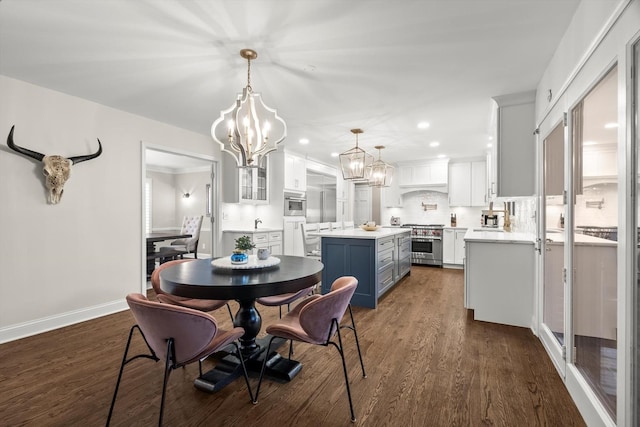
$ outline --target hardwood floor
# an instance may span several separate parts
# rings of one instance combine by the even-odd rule
[[[345,341],[347,362],[358,426],[581,426],[585,424],[538,339],[527,329],[474,321],[463,305],[463,271],[414,266],[411,274],[384,297],[376,310],[353,307],[368,376],[362,379],[353,335],[347,331]],[[99,426],[105,423],[132,317],[128,311],[5,344],[0,345],[0,424],[10,426]],[[249,426],[253,425],[340,426],[351,425],[341,365],[335,348],[296,344],[294,357],[303,363],[303,369],[293,381],[286,384],[264,381],[257,405],[250,403],[244,381],[239,380],[214,395],[201,392],[192,385],[198,370],[197,363],[173,372],[169,381],[165,411],[165,426]],[[126,366],[111,425],[156,425],[157,421],[164,363],[141,359]],[[277,308],[260,307],[264,326],[277,317]],[[224,307],[214,314],[223,328],[231,325]],[[136,339],[134,349],[142,351],[145,344]],[[254,390],[258,379],[254,377],[251,382]]]

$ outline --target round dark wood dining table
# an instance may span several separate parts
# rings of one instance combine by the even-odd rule
[[[241,351],[247,355],[259,350],[255,340],[261,328],[262,321],[259,313],[255,306],[256,298],[294,292],[313,286],[321,281],[323,265],[320,261],[304,257],[279,255],[280,262],[277,266],[258,269],[244,269],[232,270],[213,267],[211,263],[212,259],[201,259],[176,265],[163,270],[160,275],[160,286],[163,291],[183,297],[203,299],[232,300],[238,301],[240,307],[235,316],[234,325],[245,328],[245,334],[240,340]]]

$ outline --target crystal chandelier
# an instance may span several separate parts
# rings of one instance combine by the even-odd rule
[[[358,147],[358,135],[364,132],[362,129],[351,129],[351,132],[356,135],[356,146],[339,155],[343,178],[346,180],[368,180],[368,174],[370,171],[370,167],[373,162],[373,156],[367,153],[362,149]]]
[[[378,160],[374,161],[369,167],[370,171],[367,175],[368,175],[368,182],[370,186],[375,187],[390,187],[393,177],[393,172],[394,168],[389,164],[381,160],[380,150],[386,147],[379,145],[374,147],[378,150]]]
[[[232,155],[237,163],[238,167],[256,167],[261,166],[266,155],[277,149],[277,145],[285,139],[287,131],[286,124],[282,118],[278,116],[277,111],[265,105],[259,93],[253,92],[250,79],[250,62],[258,57],[256,51],[249,49],[243,49],[239,52],[241,57],[247,59],[248,68],[247,75],[247,84],[233,105],[226,110],[221,111],[220,116],[212,125],[211,132],[213,139],[220,144],[222,150]]]

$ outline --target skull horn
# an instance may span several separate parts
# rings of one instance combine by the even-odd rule
[[[16,145],[13,140],[13,134],[15,125],[12,127],[7,140],[7,144],[10,148],[19,153],[37,160],[41,161],[45,156],[44,154],[33,151]]]
[[[99,139],[97,139],[99,144],[99,148],[96,153],[88,155],[77,156],[69,157],[68,159],[74,164],[93,159],[99,156],[102,152],[102,148],[101,143]]]

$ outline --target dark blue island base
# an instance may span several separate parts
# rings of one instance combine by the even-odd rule
[[[402,279],[405,275],[410,274],[411,262],[411,245],[409,229],[382,229],[376,232],[354,231],[341,231],[348,236],[340,236],[339,232],[321,233],[321,251],[324,268],[322,275],[322,294],[329,292],[331,285],[336,278],[343,276],[355,276],[358,280],[358,286],[351,301],[353,305],[371,308],[376,308],[380,297]]]

